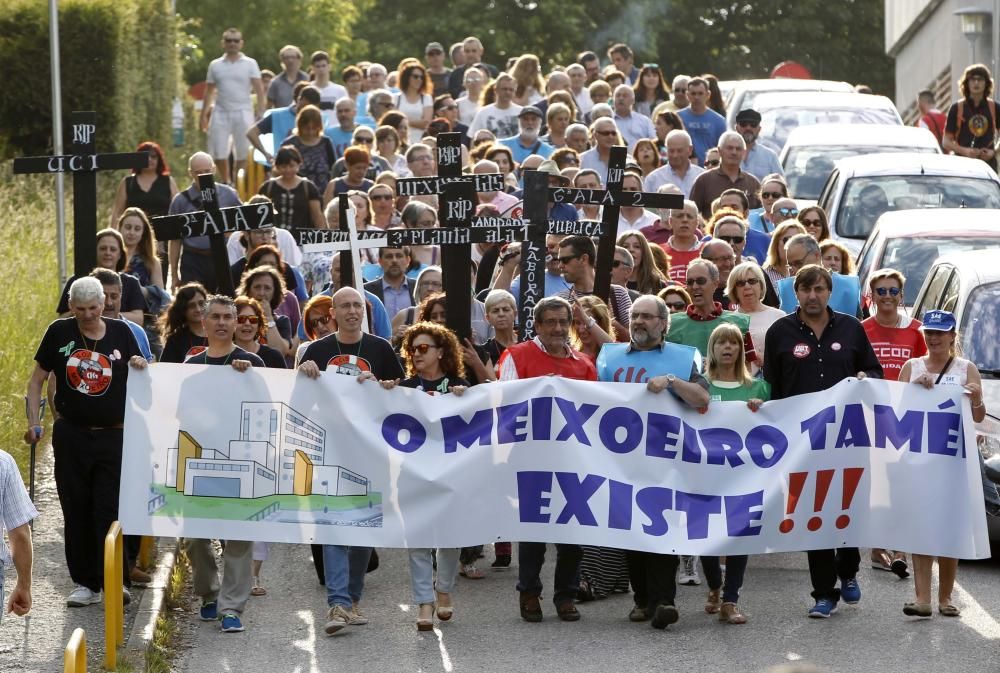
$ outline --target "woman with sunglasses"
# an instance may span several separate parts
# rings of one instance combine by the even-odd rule
[[[813,237],[818,242],[823,242],[830,238],[830,233],[828,219],[824,210],[818,206],[809,206],[798,212],[797,219],[805,228],[807,233]]]
[[[374,181],[379,174],[393,169],[387,160],[374,151],[375,145],[375,131],[368,126],[357,126],[352,134],[351,145],[365,148],[370,152],[369,166],[365,175],[367,179]],[[336,162],[331,170],[331,178],[339,178],[346,173],[347,167],[344,158],[340,157]]]
[[[382,183],[376,183],[369,191],[367,195],[371,205],[371,225],[375,228],[385,230],[399,225],[401,221],[399,214],[395,209],[396,194],[394,190],[390,185]]]
[[[403,337],[401,353],[407,377],[403,379],[379,381],[384,389],[391,390],[398,386],[419,390],[431,395],[454,394],[461,396],[470,385],[466,379],[461,347],[456,336],[444,326],[430,322],[418,322],[407,329]],[[412,593],[414,601],[418,606],[416,625],[417,631],[432,631],[435,617],[442,622],[452,619],[454,612],[451,594],[455,586],[459,567],[461,550],[457,548],[440,548],[435,551],[429,548],[412,548],[408,551]],[[399,478],[403,482],[408,477],[404,472]]]
[[[837,241],[831,240],[821,240],[820,247],[823,266],[832,272],[844,275],[855,275],[856,271],[850,251],[842,244]]]
[[[305,305],[303,310],[302,327],[306,336],[306,340],[302,341],[297,349],[295,359],[295,365],[300,364],[301,357],[310,343],[337,331],[337,324],[333,314],[333,303],[331,295],[319,294],[310,299]]]
[[[903,306],[905,278],[901,272],[891,268],[884,268],[875,272],[869,281],[870,299],[876,310],[870,317],[862,321],[862,325],[881,365],[885,380],[898,381],[903,365],[911,358],[921,358],[928,352],[921,329],[921,322],[908,316],[899,309]],[[893,572],[902,579],[909,576],[905,552],[876,548],[871,551],[871,564],[874,569]]]
[[[900,370],[898,381],[918,384],[930,389],[938,385],[963,386],[971,404],[972,420],[981,424],[986,416],[980,372],[974,363],[960,356],[956,317],[948,311],[932,310],[924,314],[922,328],[927,351],[925,355],[908,360]],[[931,593],[931,579],[934,560],[938,561],[938,611],[942,616],[959,617],[961,612],[951,601],[959,559],[913,553],[915,600],[904,605],[903,610],[904,615],[928,618],[932,616]],[[928,453],[947,452],[947,447],[928,447]],[[947,492],[928,494],[929,498],[949,496]],[[947,443],[949,439],[943,436],[940,441]]]
[[[775,201],[788,196],[788,189],[787,184],[782,176],[778,174],[771,174],[764,177],[758,194],[762,207],[750,211],[748,218],[750,228],[766,233],[772,233],[776,226],[771,215],[771,208]]]
[[[790,220],[781,224],[774,230],[768,249],[767,257],[761,268],[776,288],[779,281],[789,276],[787,262],[785,254],[785,245],[794,235],[806,233],[804,227],[796,220]]]
[[[684,286],[676,284],[671,284],[659,291],[658,296],[663,299],[671,313],[685,313],[687,308],[691,303],[690,295]]]
[[[763,304],[763,300],[766,290],[764,271],[753,261],[738,264],[730,273],[727,283],[726,294],[736,311],[750,317],[749,333],[758,359],[750,365],[751,372],[755,377],[762,367],[766,332],[773,323],[786,315],[782,310]]]
[[[273,348],[262,343],[261,339],[266,339],[267,327],[265,314],[259,300],[241,294],[234,300],[237,310],[236,327],[233,339],[236,345],[246,351],[258,355],[264,362],[267,368],[286,369],[286,364],[281,354]]]
[[[432,120],[433,107],[432,88],[431,78],[427,76],[426,70],[419,61],[412,59],[400,69],[399,87],[401,92],[395,95],[396,110],[406,116],[408,123],[408,143],[412,144],[420,142],[424,131]]]
[[[633,106],[634,111],[647,117],[652,117],[654,109],[660,104],[670,99],[670,93],[659,67],[657,64],[644,64],[633,86],[635,102]]]
[[[709,383],[710,404],[733,401],[745,402],[748,408],[755,412],[770,398],[770,387],[767,382],[752,377],[747,365],[743,336],[738,326],[730,324],[721,324],[712,331],[708,341],[706,357],[706,378]],[[718,614],[721,622],[734,625],[745,624],[747,620],[738,607],[739,594],[742,586],[748,559],[746,555],[730,555],[726,556],[726,566],[723,574],[719,556],[701,556],[702,565],[709,591],[704,610],[709,614]]]

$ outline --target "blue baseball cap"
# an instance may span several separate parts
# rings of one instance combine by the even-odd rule
[[[954,314],[948,311],[940,310],[932,310],[926,312],[923,317],[921,329],[926,330],[948,332],[956,330],[957,324]]]

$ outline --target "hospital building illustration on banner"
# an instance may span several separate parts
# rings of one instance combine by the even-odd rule
[[[369,493],[369,482],[367,478],[340,465],[328,464],[325,443],[327,431],[282,402],[242,402],[239,439],[230,440],[227,449],[204,447],[185,430],[178,431],[177,448],[168,448],[166,485],[191,496],[238,498],[258,498],[276,495],[296,495],[363,496]]]

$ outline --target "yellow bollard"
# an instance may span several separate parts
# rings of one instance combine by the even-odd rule
[[[85,631],[81,628],[76,628],[72,634],[64,651],[64,673],[87,673],[86,641]]]
[[[139,554],[137,565],[145,569],[152,568],[155,559],[156,547],[156,538],[151,536],[143,536],[141,539]]]
[[[105,619],[105,671],[115,671],[117,667],[117,648],[124,644],[124,610],[122,589],[123,585],[123,539],[120,523],[116,520],[110,527],[104,541],[104,597]]]

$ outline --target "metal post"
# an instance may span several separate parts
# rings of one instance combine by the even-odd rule
[[[992,72],[995,80],[1000,64],[1000,0],[994,0],[993,5],[991,29]]]
[[[58,0],[49,0],[51,81],[53,126],[53,155],[63,155],[63,135],[62,122],[60,56],[58,21]],[[66,257],[67,251],[65,222],[64,195],[64,176],[62,172],[57,172],[55,177],[56,183],[57,250],[59,282],[60,290],[68,278]]]

